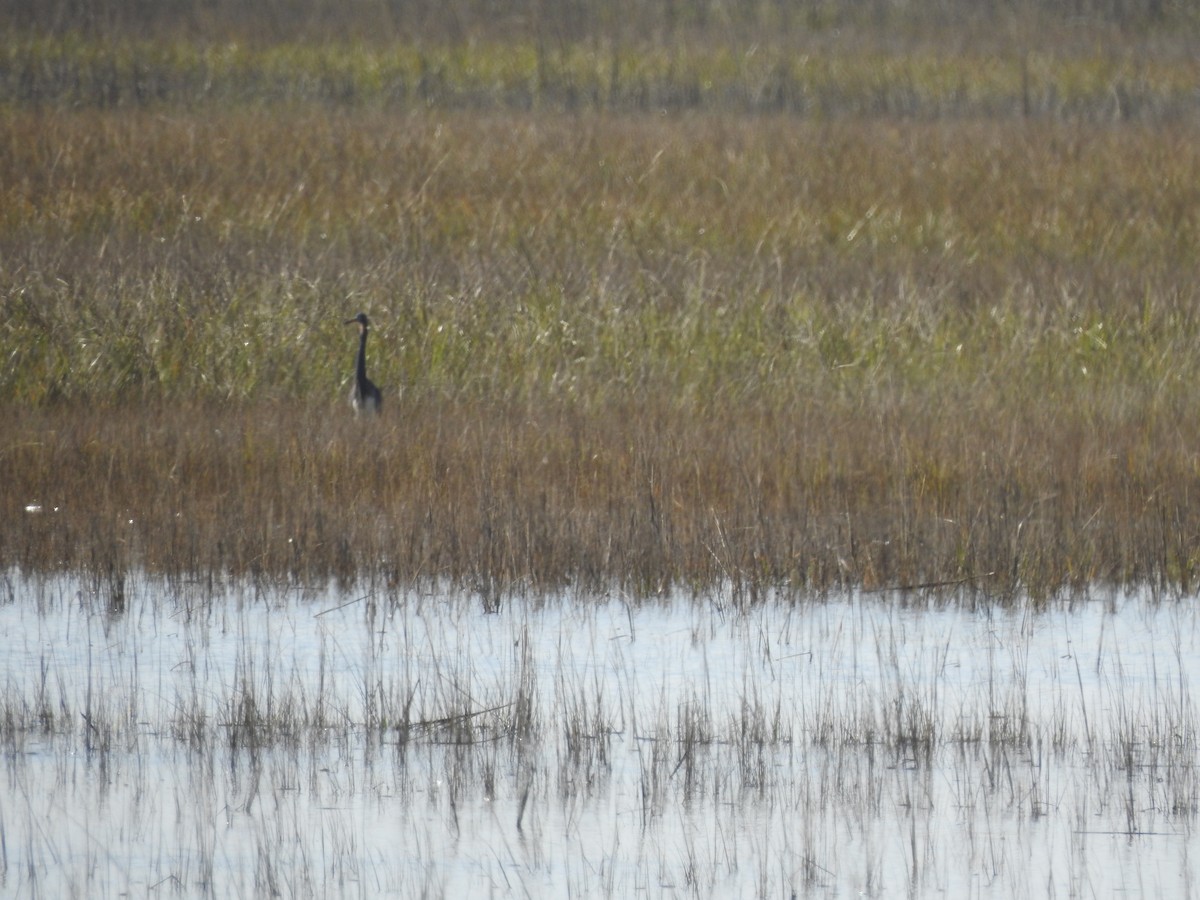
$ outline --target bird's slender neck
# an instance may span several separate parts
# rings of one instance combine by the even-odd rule
[[[364,325],[360,325],[360,339],[356,362],[356,376],[361,381],[366,378],[366,359],[365,352],[368,328]]]

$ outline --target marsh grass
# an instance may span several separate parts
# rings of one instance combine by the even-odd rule
[[[860,21],[842,41],[803,59],[778,40],[754,54],[718,53],[698,18],[672,42],[547,41],[525,31],[423,41],[316,42],[299,33],[217,45],[188,33],[120,27],[114,21],[5,38],[0,198],[0,405],[0,556],[27,571],[86,569],[120,611],[128,572],[142,569],[186,580],[249,576],[265,585],[331,577],[365,588],[452,580],[493,610],[508,593],[620,587],[637,596],[731,585],[730,604],[751,602],[769,590],[892,589],[1045,596],[1101,583],[1188,592],[1195,584],[1199,532],[1191,387],[1197,380],[1194,269],[1200,168],[1193,112],[1171,99],[1195,74],[1153,15],[1136,33],[1109,22],[1059,45],[1046,38],[1014,67],[1012,46],[964,31],[958,62],[910,35],[889,46]],[[644,112],[608,101],[568,113],[560,101],[509,103],[507,75],[548,95],[557,78],[586,86],[583,71],[607,72],[609,91],[635,82],[700,85],[687,110],[652,99]],[[340,407],[354,347],[342,320],[362,309],[373,317],[370,374],[385,390],[385,416],[368,425]],[[384,101],[423,67],[484,101]],[[786,81],[777,115],[730,97],[776,75]],[[1103,109],[1124,95],[1108,65],[1152,95],[1134,116]],[[803,108],[815,78],[841,94],[828,116]],[[127,102],[127,80],[162,71],[166,88]],[[354,89],[330,98],[305,85],[331,76]],[[874,89],[908,91],[916,107],[869,100]],[[113,104],[85,96],[106,76],[116,80]],[[1108,52],[1113,36],[1137,38],[1124,57]],[[959,97],[950,116],[938,91]],[[297,93],[274,97],[272,78]]]
[[[713,423],[684,412],[620,406],[601,419],[581,423],[577,412],[522,407],[506,417],[494,405],[436,403],[436,410],[410,402],[403,422],[356,423],[340,409],[319,417],[302,405],[236,414],[162,409],[150,424],[143,413],[26,414],[13,419],[27,439],[4,454],[4,469],[23,476],[3,543],[5,555],[24,570],[90,570],[115,613],[123,607],[125,573],[144,567],[183,580],[248,576],[267,585],[334,578],[363,589],[449,580],[477,593],[487,609],[511,593],[551,594],[569,585],[598,592],[617,585],[641,597],[677,586],[702,594],[721,584],[733,585],[732,603],[750,602],[769,588],[824,591],[856,586],[1014,596],[1020,589],[1042,594],[1101,581],[1183,589],[1191,576],[1192,509],[1166,488],[1154,489],[1127,469],[1132,451],[1055,466],[1053,459],[1080,452],[1073,431],[1059,444],[1049,422],[1033,421],[1047,432],[1006,449],[994,429],[970,436],[987,449],[956,435],[947,452],[907,425],[813,413],[803,420],[742,421],[734,413]],[[1181,447],[1176,470],[1164,467],[1159,450],[1157,477],[1190,480],[1190,457]],[[1026,472],[1020,456],[1036,451],[1043,468]],[[22,512],[29,499],[40,501],[40,512]],[[856,438],[861,432],[878,436],[866,447]]]
[[[786,123],[572,123],[539,117],[512,131],[505,121],[348,119],[352,144],[327,121],[305,117],[277,131],[236,117],[207,123],[83,115],[19,118],[7,164],[44,177],[13,182],[6,228],[4,505],[0,542],[8,559],[30,569],[87,567],[120,605],[122,573],[137,565],[181,577],[323,578],[391,583],[450,577],[493,603],[500,592],[618,583],[637,593],[731,582],[744,599],[767,587],[943,587],[1041,595],[1097,581],[1187,590],[1195,580],[1195,429],[1188,411],[1197,333],[1189,251],[1197,239],[1186,209],[1197,171],[1187,131],[1012,129],[863,126],[811,129]],[[340,318],[362,307],[375,318],[370,371],[388,393],[383,419],[356,423],[339,405],[354,349]],[[299,125],[298,150],[253,171],[256,148],[280,146]],[[176,172],[122,161],[144,142]],[[576,152],[571,170],[551,149],[565,140]]]
[[[716,41],[710,36],[668,44],[606,37],[590,42],[549,43],[539,35],[457,42],[304,41],[280,43],[199,42],[188,36],[144,38],[13,33],[0,47],[0,93],[18,108],[173,109],[296,107],[399,111],[428,109],[514,112],[786,114],[821,120],[883,116],[924,120],[975,118],[1066,118],[1098,122],[1160,122],[1194,117],[1196,65],[1169,47],[1131,58],[1125,46],[1128,34],[1094,36],[1106,49],[1064,52],[1026,24],[1007,47],[982,39],[972,43],[909,39],[901,47],[870,32],[852,43],[830,32],[807,33],[783,40],[765,33],[744,41]],[[1058,33],[1068,40],[1081,40],[1069,30]]]
[[[46,10],[0,8],[8,39],[0,44],[0,90],[18,105],[158,108],[203,105],[315,104],[332,107],[546,110],[782,112],[818,117],[867,116],[1067,116],[1101,120],[1158,120],[1193,114],[1195,70],[1187,44],[1198,22],[1185,5],[1157,2],[1079,2],[1067,10],[1046,2],[1003,6],[940,2],[892,3],[719,4],[706,2],[631,4],[604,0],[557,6],[523,0],[496,4],[347,6],[318,0],[279,3],[269,11],[219,3],[178,3],[167,7],[117,0],[95,9],[56,5]]]

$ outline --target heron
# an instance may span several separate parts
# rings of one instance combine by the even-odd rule
[[[356,361],[355,379],[350,394],[350,403],[357,412],[379,412],[381,405],[381,391],[366,375],[366,345],[368,332],[370,325],[369,320],[365,313],[360,312],[354,318],[344,321],[346,325],[355,324],[359,325],[359,343]]]

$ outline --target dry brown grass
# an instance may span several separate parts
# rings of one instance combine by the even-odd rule
[[[1130,428],[1101,440],[1080,422],[1064,423],[1037,409],[999,421],[899,403],[859,413],[799,403],[789,412],[726,411],[706,418],[651,402],[583,413],[568,406],[508,408],[477,403],[411,403],[381,422],[363,423],[305,405],[250,409],[44,410],[11,413],[13,442],[0,458],[9,518],[2,532],[4,558],[27,569],[82,568],[107,579],[135,565],[181,577],[236,575],[308,581],[332,577],[377,585],[444,579],[476,589],[489,604],[509,591],[551,591],[569,582],[591,592],[620,586],[639,596],[675,586],[703,591],[728,581],[741,601],[773,588],[912,587],[933,582],[996,596],[1024,589],[1040,593],[1103,582],[1189,588],[1197,511],[1189,490],[1194,454],[1178,430]],[[23,502],[37,499],[42,511],[21,512]]]

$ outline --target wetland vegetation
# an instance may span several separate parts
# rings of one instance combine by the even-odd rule
[[[4,631],[0,880],[26,894],[441,894],[763,895],[1087,893],[1113,884],[1185,891],[1194,878],[1186,849],[1196,817],[1193,599],[1200,567],[1199,379],[1200,111],[1196,13],[1167,0],[1050,3],[622,2],[152,4],[0,4],[0,618]],[[357,420],[346,402],[357,339],[342,323],[361,310],[371,316],[370,374],[385,392],[381,417]]]

